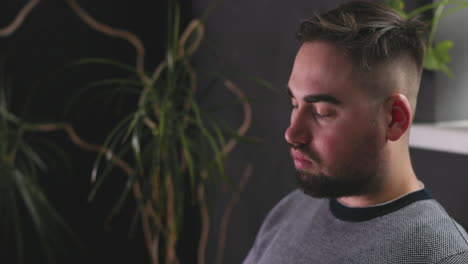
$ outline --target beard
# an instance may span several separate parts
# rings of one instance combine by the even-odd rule
[[[300,170],[296,170],[296,180],[298,187],[306,194],[318,198],[335,198],[367,194],[374,190],[373,186],[375,186],[374,181],[376,174],[374,174],[363,172],[348,172],[345,174],[341,174],[332,176],[321,173],[311,173]]]
[[[299,187],[306,194],[318,198],[335,198],[369,194],[378,191],[382,182],[379,171],[382,163],[381,156],[381,150],[375,136],[373,137],[365,137],[361,143],[355,145],[348,159],[332,168],[329,175],[317,170],[317,172],[312,172],[304,170],[296,170],[296,180]],[[290,146],[301,152],[315,162],[318,168],[324,167],[323,161],[318,154],[312,151]]]

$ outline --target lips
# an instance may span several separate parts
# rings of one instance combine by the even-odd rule
[[[291,154],[293,158],[296,169],[307,169],[313,167],[313,161],[300,152],[296,150],[291,150]]]

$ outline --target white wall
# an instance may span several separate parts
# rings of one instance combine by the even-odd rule
[[[440,22],[439,28],[436,36],[436,40],[453,40],[455,44],[451,51],[452,61],[449,65],[455,75],[452,79],[441,73],[436,73],[435,80],[436,93],[435,94],[435,117],[437,121],[442,121],[468,119],[468,30],[468,8],[457,12],[453,13],[443,18]]]

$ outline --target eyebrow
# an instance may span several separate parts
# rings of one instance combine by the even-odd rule
[[[313,103],[324,102],[336,105],[339,105],[343,103],[335,97],[331,95],[325,94],[315,94],[313,95],[309,95],[304,97],[304,101],[308,103]],[[287,92],[290,97],[294,98],[294,97],[289,87],[287,87]]]

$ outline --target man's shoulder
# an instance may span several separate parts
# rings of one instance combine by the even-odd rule
[[[246,263],[258,263],[263,256],[264,263],[298,263],[290,260],[306,260],[310,263],[321,263],[319,260],[326,256],[337,261],[332,263],[342,263],[345,258],[347,263],[442,263],[447,264],[468,263],[468,236],[461,226],[456,223],[436,201],[432,199],[418,200],[385,214],[363,221],[348,221],[337,218],[332,214],[329,199],[317,199],[304,194],[299,189],[287,195],[272,209],[263,223],[255,244],[248,256]]]
[[[468,235],[464,229],[454,220],[436,200],[432,199],[419,201],[409,205],[398,212],[401,223],[396,222],[396,225],[406,223],[412,230],[421,234],[422,235],[442,237],[446,235],[455,236],[468,247]]]
[[[463,250],[465,251],[462,251],[444,258],[437,263],[438,264],[463,264],[468,263],[468,250]]]
[[[430,199],[416,202],[396,212],[395,217],[390,218],[391,224],[396,228],[400,228],[405,231],[400,233],[402,241],[406,241],[406,246],[408,250],[421,253],[426,252],[432,260],[443,263],[468,263],[468,262],[454,262],[451,260],[460,259],[468,259],[468,235],[464,229],[449,215],[437,201]]]

